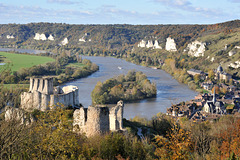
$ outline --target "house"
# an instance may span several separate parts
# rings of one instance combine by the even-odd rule
[[[191,69],[187,71],[187,73],[193,76],[197,75],[201,75],[205,73],[200,70],[192,69]]]
[[[213,84],[210,80],[210,82],[205,82],[201,83],[201,86],[203,89],[210,90],[213,88]]]
[[[193,76],[198,75],[200,75],[200,78],[204,80],[206,79],[206,73],[202,72],[204,71],[193,69],[191,69],[187,71],[188,74]]]
[[[223,71],[223,69],[221,65],[219,65],[217,69],[215,75],[217,76],[215,77],[217,80],[221,80],[230,81],[228,80],[232,79],[232,75],[229,74]]]
[[[206,117],[203,115],[201,111],[199,111],[195,112],[195,113],[191,118],[191,120],[196,121],[204,121]]]

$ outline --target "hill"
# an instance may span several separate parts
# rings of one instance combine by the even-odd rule
[[[238,37],[240,30],[240,20],[235,20],[223,23],[207,25],[129,25],[125,24],[107,25],[73,25],[58,23],[41,23],[19,24],[4,24],[0,25],[0,47],[28,48],[48,50],[55,53],[62,54],[67,51],[71,54],[78,53],[92,55],[115,56],[121,58],[126,58],[130,61],[145,65],[160,65],[162,61],[170,57],[174,59],[178,62],[183,60],[185,69],[192,68],[206,70],[210,68],[215,68],[221,63],[224,69],[239,76],[238,69],[239,65],[239,47],[238,49],[239,42]]]

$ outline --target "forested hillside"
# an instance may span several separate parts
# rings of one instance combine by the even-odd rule
[[[210,68],[215,69],[220,63],[223,64],[224,69],[233,74],[239,76],[240,73],[237,74],[239,54],[239,41],[238,37],[239,33],[240,21],[238,20],[218,24],[204,25],[133,25],[121,24],[111,25],[73,25],[58,23],[41,23],[19,24],[4,24],[0,25],[0,47],[28,48],[46,50],[60,54],[73,54],[78,53],[99,56],[113,56],[126,59],[137,64],[149,66],[159,66],[168,58],[175,60],[175,66],[178,68],[182,68],[191,69],[189,68],[201,69],[205,71]],[[197,41],[204,45],[204,54],[201,56],[191,56],[186,50],[192,42]],[[168,37],[172,38],[176,47],[175,53],[165,49],[166,43]],[[156,49],[146,46],[151,43],[155,43],[158,43],[160,49]],[[148,43],[145,47],[139,47],[139,45],[142,40]],[[234,55],[230,56],[229,51],[233,51]],[[199,44],[195,44],[195,48],[199,47]]]
[[[123,47],[130,47],[139,42],[140,40],[145,39],[154,38],[160,41],[164,42],[166,38],[170,36],[175,39],[178,48],[184,45],[190,41],[202,35],[218,33],[224,31],[232,30],[240,27],[240,23],[237,19],[237,21],[233,21],[219,24],[209,25],[73,25],[57,23],[41,23],[19,24],[4,24],[0,25],[0,31],[1,39],[0,37],[1,46],[6,46],[28,47],[32,47],[37,48],[42,46],[42,49],[47,49],[53,47],[53,48],[61,42],[64,38],[68,38],[69,43],[67,47],[71,47],[92,46],[102,48],[115,49],[119,49]],[[36,33],[43,34],[47,37],[51,34],[54,38],[54,41],[37,41],[33,39]],[[87,42],[85,43],[78,42],[80,38],[84,38]],[[14,38],[7,38],[7,35],[14,36]]]

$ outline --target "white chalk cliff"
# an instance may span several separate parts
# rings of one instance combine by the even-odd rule
[[[68,38],[66,38],[60,43],[63,45],[69,44],[68,43]]]
[[[46,35],[42,33],[43,34],[35,33],[35,35],[34,39],[37,40],[44,40],[42,41],[47,40]]]
[[[236,53],[236,51],[232,50],[230,51],[229,51],[228,55],[231,56],[235,55]]]
[[[176,44],[174,40],[175,39],[173,39],[170,37],[168,37],[166,43],[165,49],[168,51],[173,51],[173,52],[177,51]]]
[[[7,35],[6,38],[9,39],[13,39],[16,38],[12,35]]]
[[[188,55],[191,56],[197,57],[204,56],[205,48],[206,43],[200,42],[196,40],[197,41],[191,42],[193,43],[188,44],[187,49],[186,47],[185,51],[188,51]]]
[[[85,37],[83,37],[78,40],[81,42],[86,42]]]
[[[235,61],[234,63],[230,63],[229,66],[229,67],[236,68],[234,69],[240,68],[240,61]]]
[[[146,48],[161,49],[162,49],[161,45],[160,47],[158,41],[157,40],[153,41],[154,40],[149,40],[146,42],[145,40],[141,40],[143,41],[139,42],[138,47]]]
[[[138,47],[144,47],[145,49],[146,45],[146,42],[147,41],[143,40],[138,44]]]
[[[54,41],[54,38],[51,33],[48,38],[48,40]]]
[[[210,61],[213,62],[214,62],[215,58],[216,57],[212,57]]]
[[[236,46],[233,48],[240,49],[240,46]]]
[[[154,48],[157,49],[162,49],[161,45],[160,47],[158,41],[156,39],[154,43]]]
[[[153,41],[152,40],[148,40],[148,43],[146,45],[147,48],[152,48],[153,46]]]

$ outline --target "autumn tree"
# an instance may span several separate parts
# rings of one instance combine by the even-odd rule
[[[191,155],[191,154],[193,151],[193,143],[191,137],[191,132],[186,130],[182,129],[175,123],[172,128],[165,137],[158,135],[155,138],[155,147],[156,145],[155,156],[156,156],[160,159],[183,160],[188,159],[190,159]]]
[[[240,119],[236,119],[233,124],[229,126],[225,129],[221,131],[218,135],[218,138],[221,139],[221,143],[222,142],[219,148],[219,150],[221,154],[221,158],[224,159],[230,158],[232,155],[233,154],[238,158],[240,158]]]
[[[198,84],[200,80],[201,77],[200,74],[196,74],[195,76],[194,74],[194,80],[196,84]]]
[[[215,78],[215,74],[213,70],[209,70],[208,73],[208,78],[213,81]]]
[[[198,122],[200,123],[193,124],[191,130],[192,132],[191,137],[192,135],[192,140],[194,144],[194,152],[200,156],[202,158],[200,159],[204,159],[207,157],[205,157],[210,151],[211,146],[210,145],[213,138],[210,134],[210,129],[211,129],[208,123],[204,122]]]
[[[30,130],[28,134],[29,139],[25,141],[26,145],[25,146],[25,151],[31,158],[29,159],[68,159],[72,158],[73,159],[77,159],[80,154],[82,150],[82,145],[84,141],[85,137],[80,135],[72,132],[72,123],[70,119],[72,112],[71,110],[65,110],[61,109],[62,105],[58,105],[61,107],[57,107],[53,111],[41,112],[35,116],[38,118],[37,122],[33,123]]]

